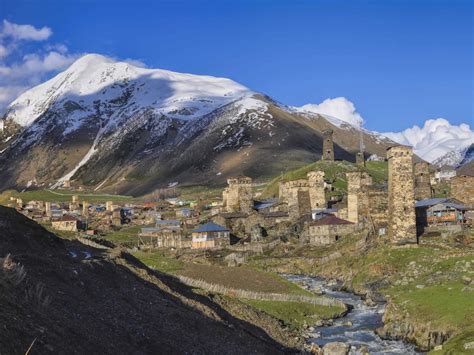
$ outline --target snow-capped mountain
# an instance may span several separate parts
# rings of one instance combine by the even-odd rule
[[[178,73],[162,70],[140,68],[99,55],[92,54],[81,57],[67,69],[52,79],[27,91],[14,101],[0,121],[0,188],[34,186],[59,186],[66,180],[91,188],[139,194],[176,182],[182,184],[223,183],[228,175],[245,174],[255,177],[271,176],[318,159],[322,149],[322,129],[333,128],[336,156],[341,159],[354,160],[354,154],[359,148],[359,130],[355,126],[339,124],[332,119],[314,113],[298,111],[280,104],[229,79]],[[367,154],[384,155],[386,147],[394,142],[379,135],[364,131],[364,143]]]
[[[470,146],[463,149],[453,150],[438,158],[433,161],[432,164],[438,167],[447,166],[457,168],[474,160],[474,144],[471,144]]]

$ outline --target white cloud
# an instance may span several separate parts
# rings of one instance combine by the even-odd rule
[[[445,118],[428,119],[421,128],[416,125],[401,132],[388,132],[382,134],[401,144],[413,146],[414,152],[427,161],[432,162],[447,153],[464,149],[474,143],[474,133],[468,124],[452,125]]]
[[[4,111],[8,104],[13,101],[16,97],[28,88],[38,84],[53,74],[64,69],[72,63],[79,55],[69,54],[67,47],[63,44],[52,44],[45,41],[52,35],[52,30],[48,27],[36,28],[30,25],[19,25],[3,19],[3,25],[0,29],[0,114]],[[36,50],[23,54],[25,48],[30,48],[33,46]],[[29,45],[26,47],[24,44],[31,41],[39,43]]]
[[[11,102],[22,93],[28,89],[28,86],[15,86],[1,87],[0,85],[0,109],[4,106]]]
[[[356,110],[355,105],[351,101],[344,97],[338,97],[333,99],[329,98],[318,104],[307,104],[300,107],[294,108],[299,111],[313,113],[322,114],[336,118],[349,124],[358,127],[360,127],[364,121],[362,117]]]
[[[48,39],[52,35],[52,31],[49,27],[35,28],[34,26],[26,24],[27,25],[21,25],[10,22],[6,20],[3,20],[3,27],[0,33],[0,37],[10,37],[16,40],[27,40],[40,41]]]

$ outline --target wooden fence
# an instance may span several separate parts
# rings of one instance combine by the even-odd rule
[[[183,283],[189,286],[203,289],[210,292],[240,298],[259,300],[282,301],[289,301],[309,303],[309,304],[325,306],[338,306],[346,309],[346,305],[344,303],[337,299],[325,296],[312,297],[303,295],[257,292],[239,289],[230,288],[220,285],[209,283],[203,280],[189,278],[184,276],[178,275],[177,278]]]

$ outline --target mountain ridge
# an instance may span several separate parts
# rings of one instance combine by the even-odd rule
[[[229,79],[178,73],[156,69],[139,68],[124,62],[117,62],[99,55],[87,55],[72,64],[69,68],[52,79],[26,92],[14,101],[2,119],[4,129],[0,131],[0,188],[58,187],[68,180],[86,188],[116,193],[145,194],[170,183],[223,185],[227,175],[246,174],[255,178],[272,177],[284,171],[318,160],[322,153],[322,130],[333,129],[336,158],[353,161],[360,145],[360,128],[328,116],[295,110]],[[386,148],[396,143],[378,133],[362,130],[367,157],[373,154],[384,157]]]

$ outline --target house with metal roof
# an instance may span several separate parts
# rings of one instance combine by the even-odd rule
[[[192,231],[192,240],[191,249],[207,249],[219,247],[230,244],[230,230],[227,228],[217,224],[211,221],[204,224],[198,227]]]
[[[460,225],[461,226],[467,224],[466,213],[471,209],[458,200],[451,198],[432,198],[430,199],[421,200],[415,203],[416,213],[417,229],[419,235],[423,233],[427,227],[438,226]]]
[[[318,219],[305,224],[303,234],[306,238],[305,239],[312,245],[319,245],[321,246],[333,244],[338,241],[342,237],[351,234],[357,229],[357,225],[349,221],[337,217],[331,214],[327,214]]]

